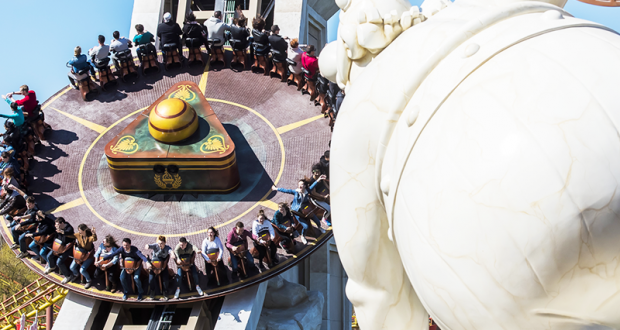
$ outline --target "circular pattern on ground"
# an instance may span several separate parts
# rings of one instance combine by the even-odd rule
[[[38,147],[31,173],[30,193],[36,197],[40,209],[52,211],[54,216],[62,216],[76,227],[80,222],[96,227],[100,243],[106,234],[111,234],[119,240],[129,236],[142,251],[145,244],[154,242],[154,236],[165,233],[170,237],[169,244],[175,246],[177,236],[185,235],[190,242],[200,246],[208,226],[218,226],[222,241],[238,220],[249,228],[256,215],[252,211],[262,207],[270,218],[277,202],[292,200],[290,195],[270,193],[270,186],[275,183],[282,187],[293,188],[300,177],[309,176],[312,164],[316,162],[327,148],[331,134],[326,120],[320,119],[320,110],[310,102],[307,95],[300,95],[296,88],[248,71],[236,73],[227,69],[203,75],[202,68],[186,68],[181,71],[140,78],[136,84],[129,85],[121,83],[117,90],[102,93],[92,102],[83,102],[76,90],[64,89],[44,104],[46,119],[54,128],[44,145]],[[105,144],[136,117],[138,110],[128,114],[126,109],[144,109],[175,83],[186,80],[196,82],[207,81],[205,94],[213,109],[236,145],[241,185],[234,193],[225,195],[188,194],[124,195],[113,191],[103,151]],[[231,284],[217,286],[204,275],[204,262],[196,262],[201,273],[200,284],[211,297],[221,296],[260,282],[293,266],[329,239],[332,235],[330,231],[316,238],[309,237],[309,245],[298,244],[294,256],[278,249],[280,264],[266,271],[252,269],[247,280],[240,281],[227,269],[227,279]],[[76,283],[63,285],[74,291],[100,299],[119,301],[122,294],[105,292],[100,281],[88,290]],[[43,266],[32,260],[25,260],[26,264],[43,275]],[[184,302],[188,299],[204,299],[182,287]],[[63,276],[53,273],[46,276],[60,285]],[[6,240],[11,240],[7,227],[3,232]],[[145,289],[148,281],[143,279]],[[228,260],[228,251],[223,259]]]

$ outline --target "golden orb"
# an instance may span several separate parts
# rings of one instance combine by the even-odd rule
[[[174,98],[170,98],[162,101],[155,106],[151,111],[149,117],[149,131],[152,137],[158,141],[165,143],[174,143],[182,141],[190,137],[198,129],[198,118],[194,109],[186,102],[180,99]]]

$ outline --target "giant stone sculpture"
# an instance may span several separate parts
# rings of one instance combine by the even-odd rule
[[[620,329],[620,132],[620,35],[604,26],[572,17],[562,9],[564,0],[543,2],[488,0],[426,1],[420,12],[397,0],[336,0],[342,10],[338,40],[326,47],[320,57],[321,72],[346,90],[347,95],[337,118],[332,141],[331,185],[334,233],[344,267],[349,275],[347,294],[354,305],[362,330],[391,329],[426,329],[428,313],[445,329]]]

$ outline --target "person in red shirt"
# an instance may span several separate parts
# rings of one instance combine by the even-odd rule
[[[311,78],[315,77],[318,70],[318,60],[315,55],[316,50],[314,46],[313,45],[309,45],[305,53],[302,54],[302,64],[304,68],[310,72],[311,76]]]
[[[22,85],[19,92],[15,92],[9,93],[8,97],[11,101],[16,103],[19,106],[23,107],[24,116],[30,118],[34,118],[38,114],[35,114],[34,109],[37,107],[38,103],[35,92],[29,89],[28,85]],[[11,97],[14,95],[23,95],[24,97],[19,100],[15,100]]]

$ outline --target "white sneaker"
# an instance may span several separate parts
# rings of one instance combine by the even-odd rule
[[[301,236],[301,240],[303,244],[308,244],[308,243],[307,239],[303,236]]]
[[[196,290],[201,297],[202,295],[203,297],[204,293],[201,289],[200,286],[197,285],[196,288]]]
[[[179,299],[180,293],[180,288],[177,288],[174,296],[174,299]]]
[[[75,278],[74,274],[64,278],[62,282],[60,283],[65,284],[74,280]]]

